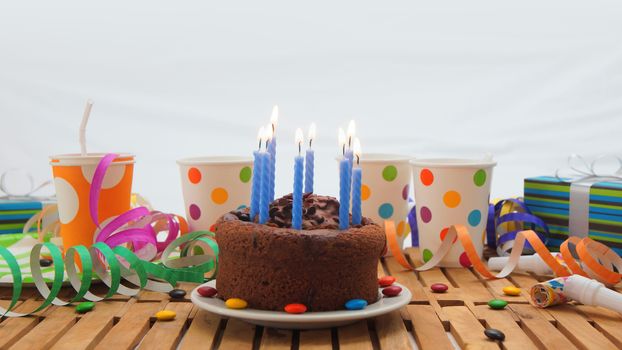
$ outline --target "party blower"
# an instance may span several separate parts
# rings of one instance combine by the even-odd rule
[[[539,307],[544,308],[565,303],[571,300],[575,300],[585,305],[600,306],[618,312],[622,312],[622,294],[607,288],[605,285],[595,280],[578,275],[574,275],[567,277],[561,277],[537,284],[531,288],[530,293],[533,303]]]

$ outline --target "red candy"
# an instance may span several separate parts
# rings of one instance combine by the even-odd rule
[[[402,289],[401,287],[397,286],[391,286],[384,288],[382,291],[383,294],[388,297],[393,297],[397,296],[401,293]]]
[[[307,311],[307,307],[303,304],[295,303],[291,304],[289,304],[284,307],[285,312],[292,314],[301,314]]]
[[[434,293],[443,293],[447,291],[448,290],[448,286],[446,284],[440,283],[435,283],[431,285],[430,288]]]
[[[396,280],[396,278],[392,276],[385,276],[378,279],[378,283],[380,287],[387,287],[392,285]]]
[[[207,286],[202,286],[198,288],[197,291],[202,297],[208,297],[210,298],[216,295],[217,294],[217,290],[215,288]]]

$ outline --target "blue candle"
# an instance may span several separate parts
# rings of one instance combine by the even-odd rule
[[[302,129],[296,129],[296,141],[299,150],[298,154],[295,158],[294,167],[294,181],[293,192],[292,215],[292,228],[299,230],[302,228],[302,200],[303,196],[302,192],[303,188],[303,163],[304,159],[301,155],[301,149],[303,140]]]
[[[270,194],[269,187],[269,178],[270,174],[269,170],[270,162],[270,154],[265,151],[259,153],[259,155],[261,166],[261,192],[259,212],[259,223],[264,224],[268,221],[270,200],[269,195]]]
[[[340,202],[339,215],[340,229],[343,230],[347,229],[349,226],[349,208],[350,202],[351,180],[351,176],[350,163],[348,159],[344,157],[340,162],[340,171],[339,175],[340,179],[340,196],[339,200]]]
[[[268,147],[268,152],[271,156],[270,175],[270,183],[269,187],[270,191],[270,202],[274,201],[275,195],[275,184],[276,162],[276,149],[277,145],[276,138],[276,128],[278,120],[279,110],[278,105],[274,105],[272,110],[269,127],[270,129],[269,137],[270,141]]]
[[[312,123],[309,130],[309,147],[306,151],[305,164],[305,173],[304,178],[305,182],[305,186],[304,193],[314,193],[314,151],[312,148],[312,143],[315,138],[316,128],[315,123]]]
[[[355,139],[354,146],[354,152],[356,155],[356,161],[357,165],[354,167],[352,175],[352,225],[360,225],[362,220],[361,200],[362,180],[362,170],[359,165],[360,157],[360,143],[358,139]]]
[[[251,192],[250,215],[250,220],[254,221],[255,217],[259,211],[261,187],[261,164],[259,155],[262,143],[262,139],[264,131],[263,128],[260,128],[258,134],[258,140],[259,144],[258,151],[253,152],[254,158],[252,183]]]

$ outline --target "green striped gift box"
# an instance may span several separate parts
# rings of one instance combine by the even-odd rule
[[[551,235],[547,244],[551,249],[558,249],[561,242],[568,238],[568,232],[570,197],[570,184],[555,177],[542,176],[524,179],[524,197],[525,203],[532,213],[545,221],[549,227]],[[608,182],[600,182],[592,185],[590,189],[589,202],[589,229],[588,236],[613,248],[618,254],[622,254],[622,183]]]

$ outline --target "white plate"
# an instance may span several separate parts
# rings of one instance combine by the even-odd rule
[[[198,293],[198,288],[202,286],[216,287],[216,281],[211,281],[194,289],[191,294],[191,299],[194,304],[201,308],[218,315],[225,317],[236,318],[253,324],[270,327],[285,329],[309,329],[326,328],[346,325],[361,320],[385,314],[398,309],[409,303],[412,296],[410,291],[402,285],[395,283],[393,284],[402,287],[402,293],[395,297],[383,298],[381,293],[379,293],[379,300],[372,304],[361,310],[344,310],[321,312],[310,312],[302,314],[289,314],[285,312],[271,311],[251,309],[230,309],[226,307],[224,301],[216,297],[212,298],[201,297]]]

